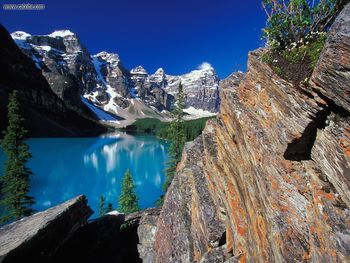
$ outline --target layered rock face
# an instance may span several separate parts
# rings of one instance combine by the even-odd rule
[[[348,13],[349,6],[347,6],[342,13],[338,16],[337,21],[333,26],[332,30],[329,35],[328,40],[318,66],[313,75],[312,80],[316,89],[332,100],[336,102],[337,105],[341,106],[349,111],[350,107],[350,87],[349,82],[350,58],[348,55],[350,52],[350,17]]]
[[[221,103],[220,114],[217,120],[209,122],[201,137],[187,146],[173,182],[167,193],[158,223],[155,245],[155,262],[348,262],[350,258],[350,188],[350,118],[347,93],[350,80],[349,62],[350,57],[348,33],[350,29],[350,5],[347,5],[333,25],[319,62],[308,85],[298,87],[278,77],[271,68],[261,61],[262,49],[249,53],[248,72],[244,77],[234,74],[221,83]]]
[[[202,134],[203,135],[191,143],[187,143],[184,150],[182,160],[179,165],[177,173],[172,182],[167,192],[166,197],[158,220],[154,246],[155,254],[153,262],[236,262],[236,258],[227,247],[226,241],[227,229],[226,222],[227,220],[226,211],[222,201],[218,197],[220,189],[214,186],[207,176],[219,176],[216,171],[211,171],[210,174],[205,171],[207,165],[212,165],[207,163],[209,158],[214,158],[217,154],[215,135],[215,129],[211,121]],[[224,82],[237,86],[245,75],[239,72],[231,75],[229,79]]]

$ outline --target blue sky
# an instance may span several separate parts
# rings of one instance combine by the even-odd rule
[[[24,3],[43,3],[47,8],[43,11],[0,11],[0,22],[11,32],[19,30],[32,34],[47,34],[59,29],[69,29],[77,34],[83,43],[92,54],[102,51],[114,52],[119,54],[124,65],[129,69],[142,64],[148,72],[153,73],[158,67],[163,67],[168,74],[182,74],[196,68],[204,61],[211,63],[222,79],[234,71],[246,69],[248,51],[264,45],[260,39],[261,29],[265,24],[266,18],[261,6],[261,0],[236,1],[232,0],[115,0],[80,0],[28,0]],[[2,3],[22,3],[18,0],[3,0]]]

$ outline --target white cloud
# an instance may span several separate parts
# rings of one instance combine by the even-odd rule
[[[207,62],[204,62],[200,65],[199,65],[198,69],[201,70],[208,70],[213,68],[211,64]]]

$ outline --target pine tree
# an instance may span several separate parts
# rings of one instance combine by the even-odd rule
[[[1,217],[1,222],[5,223],[13,220],[17,220],[24,216],[30,215],[33,211],[31,207],[34,203],[34,198],[28,195],[30,187],[30,176],[32,173],[30,169],[26,166],[28,159],[32,157],[29,151],[29,147],[25,142],[27,132],[23,127],[23,118],[21,117],[18,99],[18,91],[14,90],[9,96],[8,111],[8,127],[4,133],[4,137],[1,141],[1,145],[7,157],[4,168],[4,175],[0,178],[2,186],[1,193],[1,202],[0,200],[2,214]]]
[[[138,198],[136,193],[134,183],[131,174],[129,170],[128,169],[125,173],[122,183],[121,196],[120,194],[119,203],[119,211],[126,214],[129,214],[140,210],[139,206],[138,205]]]
[[[113,211],[113,207],[112,203],[108,203],[107,208],[107,213],[112,212]]]
[[[102,194],[100,197],[99,206],[99,215],[102,216],[106,214],[105,202],[105,198]]]
[[[166,175],[166,180],[163,186],[164,193],[169,186],[176,171],[177,164],[181,159],[182,153],[186,138],[184,124],[184,114],[183,110],[185,106],[185,93],[184,95],[182,84],[180,83],[178,88],[178,92],[174,110],[172,111],[173,119],[170,124],[168,131],[170,142],[171,140],[169,151],[170,160],[167,163],[167,167],[165,171]]]

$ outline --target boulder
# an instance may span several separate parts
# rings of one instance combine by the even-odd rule
[[[93,213],[88,205],[85,196],[81,195],[54,207],[44,211],[11,223],[0,228],[0,262],[23,262],[27,261],[34,262],[46,262],[51,261],[52,257],[68,238],[70,238],[78,228],[87,223],[87,219]]]

